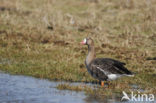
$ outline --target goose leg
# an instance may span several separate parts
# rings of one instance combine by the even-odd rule
[[[101,85],[103,88],[104,85],[104,81],[101,81]]]

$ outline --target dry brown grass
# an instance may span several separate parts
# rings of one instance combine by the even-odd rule
[[[116,1],[110,0],[100,0],[97,2],[90,0],[34,0],[1,0],[0,7],[0,69],[15,74],[20,74],[29,75],[42,78],[46,78],[54,80],[77,81],[88,82],[95,81],[87,72],[84,65],[84,60],[87,52],[87,48],[79,45],[79,42],[85,37],[89,36],[94,39],[96,47],[97,57],[109,57],[120,60],[127,63],[127,68],[137,74],[134,78],[124,78],[117,81],[118,83],[117,90],[125,88],[122,84],[128,85],[129,84],[136,84],[140,86],[140,88],[147,88],[147,91],[155,91],[155,85],[156,61],[147,61],[146,57],[156,57],[156,0],[120,0]]]

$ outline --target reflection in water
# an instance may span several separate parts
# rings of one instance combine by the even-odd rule
[[[95,97],[97,96],[87,96],[82,92],[77,92],[65,90],[59,90],[55,88],[57,85],[65,82],[54,82],[46,80],[38,79],[31,77],[23,76],[19,76],[11,75],[0,72],[0,103],[74,103],[72,102],[77,103],[119,103],[121,98],[121,95],[114,94],[113,96],[109,97],[105,97],[101,99],[97,98]],[[87,84],[81,83],[71,83],[74,85],[85,85]]]

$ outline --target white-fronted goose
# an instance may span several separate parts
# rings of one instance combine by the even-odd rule
[[[100,81],[101,81],[101,86],[105,85],[103,81],[107,81],[114,80],[120,77],[125,76],[133,76],[132,72],[128,70],[128,69],[124,67],[125,63],[112,59],[108,58],[96,58],[95,53],[94,43],[92,39],[90,38],[85,38],[81,43],[81,44],[89,46],[88,47],[88,54],[86,58],[85,63],[87,69],[89,73],[92,76]]]

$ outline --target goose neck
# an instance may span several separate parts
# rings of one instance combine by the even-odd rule
[[[94,45],[88,45],[88,54],[86,60],[86,64],[89,65],[94,58],[95,60],[95,50]]]

